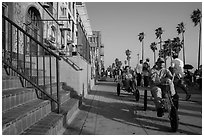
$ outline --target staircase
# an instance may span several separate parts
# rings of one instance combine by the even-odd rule
[[[3,37],[2,50],[2,110],[2,134],[5,135],[35,135],[42,134],[47,135],[62,134],[67,126],[71,121],[77,112],[81,102],[81,98],[74,94],[74,93],[71,89],[67,87],[65,83],[59,81],[59,77],[60,73],[58,69],[59,67],[59,61],[61,58],[50,50],[37,40],[8,18],[2,15],[3,23],[3,27],[6,23],[10,26],[8,30],[2,32]],[[25,56],[27,55],[25,48],[24,47],[23,53],[20,53],[19,46],[21,44],[20,36],[23,36],[23,38],[31,41],[36,46],[42,49],[43,54],[46,52],[49,55],[41,54],[42,58],[35,50],[36,54],[29,53],[29,56]],[[13,47],[14,39],[16,40],[17,49],[14,53]],[[31,49],[32,44],[26,42],[28,41],[23,41],[24,45],[28,44],[30,49]],[[12,35],[14,31],[18,33],[16,35]],[[55,72],[54,75],[50,72]],[[56,62],[51,62],[54,60]]]
[[[71,91],[69,91],[64,88],[65,84],[61,82],[60,85],[60,103],[61,105],[60,110],[60,114],[56,113],[56,103],[50,101],[46,96],[42,94],[32,87],[22,87],[22,84],[18,76],[11,76],[7,75],[5,70],[3,67],[2,72],[2,89],[3,87],[2,94],[2,135],[16,135],[20,134],[27,135],[33,135],[42,134],[47,135],[62,134],[65,129],[78,110],[79,105],[79,98],[71,98]],[[50,84],[46,84],[46,86],[44,86],[44,90],[49,94],[49,88]],[[55,99],[57,97],[55,90],[53,90],[53,95]],[[57,85],[53,82],[52,85],[54,87]],[[31,70],[34,71],[36,70]],[[43,73],[38,73],[41,74]]]

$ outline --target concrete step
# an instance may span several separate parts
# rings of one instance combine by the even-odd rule
[[[44,85],[40,85],[41,88],[45,90],[43,91],[46,91],[46,93],[51,94],[51,88],[52,90],[52,94],[58,93],[57,92],[57,83],[52,83],[52,85],[50,83],[46,84],[44,87]],[[59,84],[59,91],[62,91],[63,90],[62,86],[63,84],[61,81]]]
[[[60,113],[63,114],[65,119],[63,125],[64,123],[64,127],[67,127],[68,123],[69,125],[75,116],[77,112],[78,114],[80,103],[81,101],[79,99],[71,98],[69,100],[62,104],[60,109]]]
[[[52,112],[42,119],[35,124],[30,127],[21,134],[24,135],[53,135],[62,134],[67,126],[71,122],[78,111],[79,101],[78,99],[71,98],[71,99],[65,102],[61,105],[60,113],[58,114]]]
[[[2,67],[2,77],[5,76],[7,76],[6,70]]]
[[[8,76],[5,75],[3,76],[2,77],[2,88],[3,90],[6,89],[21,88],[22,86],[22,85],[18,76],[10,76],[6,75]]]
[[[6,75],[8,76],[2,76],[2,89],[10,89],[17,88],[21,88],[22,86],[20,79],[18,76],[10,76]],[[38,76],[38,77],[37,79],[37,77],[37,76],[32,76],[31,79],[29,76],[28,78],[32,80],[32,82],[36,83],[37,85],[37,81],[38,78],[38,84],[41,85],[45,84],[44,83],[44,77],[42,76]],[[48,84],[50,84],[50,78],[49,76],[45,76],[45,82],[46,86]],[[26,87],[33,87],[30,83],[26,81]],[[53,83],[55,78],[53,76],[52,79],[52,83]]]
[[[38,85],[43,85],[44,83],[44,77],[42,76],[37,76],[39,77],[35,76],[30,77],[32,78],[29,77],[29,79],[31,79],[32,82],[37,83],[37,79],[38,81]],[[50,84],[50,80],[50,76],[45,76],[45,84],[47,84],[45,85]],[[28,86],[26,87],[32,87],[32,86],[28,81],[26,85]],[[52,80],[51,79],[52,83],[54,82],[55,78],[56,77],[53,77],[51,78]]]
[[[37,122],[41,119],[43,118],[51,112],[51,108],[50,101],[46,100],[41,100],[37,99],[25,104],[19,106],[9,110],[2,113],[2,134],[5,135],[16,135],[20,134],[29,127]]]
[[[62,104],[69,100],[70,98],[70,93],[71,92],[62,90],[59,92],[60,100],[60,104]],[[52,110],[58,109],[57,108],[57,103],[53,102],[52,103]],[[54,93],[53,95],[54,99],[57,99],[57,93]]]
[[[16,58],[13,58],[12,61],[12,63],[10,62],[7,63],[11,63],[12,66],[17,68],[17,63],[19,68],[24,68],[24,61],[22,60],[18,60],[18,62]],[[31,64],[30,61],[31,60],[27,60],[25,63],[25,68],[32,68],[30,67],[35,68],[36,68],[36,64],[33,60]]]
[[[43,70],[41,69],[36,70],[38,69],[32,69],[32,70],[29,68],[25,68],[25,72],[24,75],[29,76],[31,76],[32,73],[32,76],[37,76],[37,72],[38,72],[38,76],[43,76]]]
[[[63,115],[61,114],[57,114],[53,112],[52,112],[45,117],[27,129],[21,134],[24,135],[56,135],[60,133],[63,128]]]
[[[32,88],[15,88],[17,89],[13,89],[3,90],[2,93],[2,110],[3,112],[18,106],[29,102],[30,101],[32,101],[38,98],[37,97],[35,90]]]

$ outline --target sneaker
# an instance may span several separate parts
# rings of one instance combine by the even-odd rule
[[[157,111],[157,115],[158,117],[162,117],[164,114],[163,108],[158,108]]]
[[[184,100],[188,101],[190,99],[191,95],[192,94],[187,94],[186,97],[186,99]]]

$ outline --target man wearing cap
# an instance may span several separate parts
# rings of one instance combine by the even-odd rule
[[[174,88],[174,85],[171,79],[173,78],[173,76],[169,70],[165,68],[164,59],[162,58],[158,58],[157,62],[155,67],[151,69],[150,76],[150,83],[151,93],[154,99],[155,107],[156,105],[157,115],[158,117],[162,117],[164,113],[164,105],[162,99],[162,98],[166,96],[165,95],[164,91],[166,90],[162,90],[163,88],[162,84],[167,83],[169,84],[171,96],[176,96],[177,98],[177,95]]]

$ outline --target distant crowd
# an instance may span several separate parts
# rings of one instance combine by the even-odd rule
[[[141,59],[134,69],[129,66],[130,72],[132,75],[134,79],[135,77],[137,84],[137,86],[149,86],[149,78],[150,70],[156,67],[156,65],[155,63],[151,69],[150,67],[150,60],[151,59],[147,58],[144,63]],[[200,65],[200,68],[195,70],[196,71],[192,72],[187,69],[180,70],[184,72],[183,73],[180,77],[182,77],[187,85],[192,86],[196,86],[200,89],[202,89],[202,69]],[[125,70],[126,66],[118,67],[119,66],[115,66],[110,69],[103,70],[101,73],[102,78],[103,77],[107,77],[114,78],[115,81],[118,77],[118,76],[122,75]],[[175,62],[178,64],[181,60],[177,58]],[[168,69],[172,71],[172,64]]]

